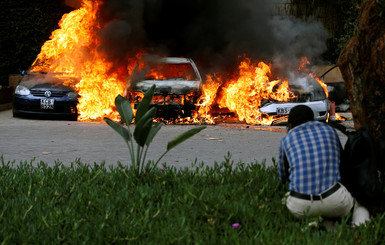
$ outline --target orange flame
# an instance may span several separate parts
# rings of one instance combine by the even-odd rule
[[[339,121],[346,121],[346,118],[342,117],[340,114],[336,113],[335,114],[336,120]]]
[[[119,94],[123,94],[125,87],[125,81],[116,73],[111,73],[112,63],[106,61],[102,53],[98,52],[97,48],[100,44],[100,40],[96,34],[100,26],[97,20],[97,16],[99,7],[102,2],[98,0],[88,1],[84,0],[80,8],[64,15],[59,23],[60,29],[55,30],[48,41],[42,46],[41,51],[37,58],[32,65],[31,71],[40,72],[51,72],[55,73],[59,72],[67,74],[72,77],[80,78],[74,87],[81,97],[79,98],[78,111],[79,115],[78,120],[100,119],[106,116],[116,119],[118,118],[118,114],[114,107],[114,99]]]
[[[207,83],[204,87],[198,116],[211,119],[209,111],[214,102],[218,103],[220,108],[226,108],[235,113],[240,121],[244,121],[249,124],[257,124],[268,125],[277,117],[271,117],[260,112],[259,108],[264,99],[269,100],[286,101],[295,96],[289,91],[288,80],[271,80],[271,67],[263,62],[253,63],[250,59],[246,58],[240,63],[237,77],[228,81],[222,86],[220,86],[222,79],[218,76],[207,76]],[[220,87],[220,98],[216,96]]]
[[[214,119],[211,115],[210,112],[215,101],[217,94],[219,88],[222,82],[220,77],[217,73],[213,75],[207,75],[206,82],[202,87],[202,94],[197,105],[199,107],[198,112],[195,116],[194,119],[195,122],[201,122],[203,118],[205,123],[209,124],[213,124],[215,123]]]
[[[329,97],[329,93],[327,89],[327,85],[318,77],[314,74],[313,73],[309,73],[309,76],[315,80],[320,84],[324,91],[326,95],[326,99],[327,98]],[[301,59],[300,66],[298,68],[299,71],[303,69],[308,65],[310,64],[309,59],[308,61],[307,57],[302,57]]]
[[[327,85],[323,82],[321,82],[323,81],[314,74],[310,73],[309,74],[310,78],[311,77],[319,83],[323,89],[325,93],[327,99],[329,97],[329,93],[327,89]]]
[[[98,42],[95,36],[96,31],[99,27],[96,21],[96,16],[101,1],[84,1],[81,8],[73,11],[68,14],[64,14],[59,23],[60,29],[53,31],[49,41],[45,42],[41,49],[41,51],[37,58],[32,65],[31,71],[42,72],[57,72],[70,73],[74,75],[81,75],[84,62],[87,62],[90,58],[88,55],[94,50],[98,43]]]
[[[308,61],[307,57],[302,57],[300,63],[299,68],[298,66],[298,71],[299,71],[303,69],[308,65],[310,64],[309,59]]]
[[[80,95],[78,107],[80,121],[99,119],[106,117],[119,121],[119,115],[114,105],[114,99],[119,94],[124,94],[130,86],[126,78],[138,67],[137,62],[144,53],[141,49],[127,61],[128,67],[120,67],[118,71],[113,71],[113,64],[107,61],[105,56],[98,48],[102,42],[97,34],[102,27],[98,21],[99,8],[102,3],[102,0],[83,0],[80,8],[64,15],[59,23],[60,28],[54,31],[48,41],[42,46],[41,51],[31,67],[30,71],[60,73],[66,82],[75,88]],[[207,75],[206,82],[202,87],[202,95],[198,101],[198,109],[193,118],[179,121],[185,123],[216,123],[212,111],[214,107],[227,109],[235,114],[239,120],[251,124],[270,124],[277,117],[270,117],[260,112],[259,108],[263,100],[287,101],[295,96],[289,91],[288,79],[280,80],[272,80],[271,65],[261,62],[257,63],[245,58],[239,65],[237,75],[227,81],[219,74]],[[158,79],[167,75],[154,70],[152,75]],[[299,70],[309,63],[307,59],[303,57]],[[318,78],[313,76],[324,88],[326,94],[326,85]],[[143,96],[138,94],[134,96]]]

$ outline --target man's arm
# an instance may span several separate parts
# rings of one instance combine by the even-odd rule
[[[283,183],[289,181],[289,164],[287,159],[286,154],[284,150],[283,144],[281,141],[279,153],[278,172],[277,170],[278,177],[281,181]]]

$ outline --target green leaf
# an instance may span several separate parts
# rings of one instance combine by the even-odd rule
[[[122,122],[123,122],[128,126],[130,125],[134,117],[133,110],[132,112],[131,104],[129,100],[120,95],[118,95],[115,99],[115,104],[118,111],[121,117]]]
[[[193,136],[201,131],[207,127],[205,126],[201,126],[189,130],[179,135],[172,140],[168,142],[167,149],[167,151],[171,150],[173,148],[183,142],[189,138]]]
[[[159,124],[159,125],[152,127],[150,131],[146,141],[146,145],[149,146],[155,136],[161,128],[162,126],[162,124]]]
[[[156,107],[153,107],[145,113],[140,119],[137,123],[138,124],[135,126],[139,126],[145,122],[146,122],[150,117],[152,121],[153,120],[155,116],[157,110]]]
[[[132,136],[130,130],[119,124],[115,122],[108,118],[104,118],[104,121],[120,135],[122,136],[126,143],[132,139]]]
[[[142,147],[144,146],[146,142],[149,135],[150,131],[152,127],[152,118],[148,118],[147,121],[144,122],[139,125],[136,126],[134,132],[134,137],[137,143]]]
[[[134,137],[136,141],[140,146],[144,146],[147,140],[147,138],[149,135],[150,131],[152,127],[152,122],[157,110],[155,107],[153,107],[145,113],[137,123],[137,124],[134,131]]]
[[[153,120],[154,116],[155,117],[157,109],[156,107],[153,107],[149,109],[141,118],[137,123],[137,126],[139,126],[145,122],[149,119],[151,118]]]
[[[143,115],[148,111],[152,98],[154,94],[155,89],[155,85],[152,85],[152,86],[145,94],[142,100],[139,104],[136,114],[135,119],[135,126],[139,122]]]

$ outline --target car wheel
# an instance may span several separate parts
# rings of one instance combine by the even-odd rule
[[[13,110],[12,113],[14,118],[15,117],[20,117],[20,114]]]

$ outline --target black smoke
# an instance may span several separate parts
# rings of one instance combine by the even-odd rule
[[[304,22],[292,17],[284,18],[274,17],[272,1],[264,0],[104,0],[100,12],[100,20],[101,29],[99,33],[103,44],[98,48],[105,53],[109,60],[119,64],[123,63],[140,49],[145,49],[152,53],[170,56],[192,57],[204,72],[221,71],[229,71],[237,67],[240,58],[245,54],[250,58],[270,62],[279,62],[278,71],[290,70],[292,65],[301,57],[305,55],[311,60],[316,58],[326,50],[325,42],[328,36],[322,25],[315,21]],[[67,0],[73,3],[77,0]]]

